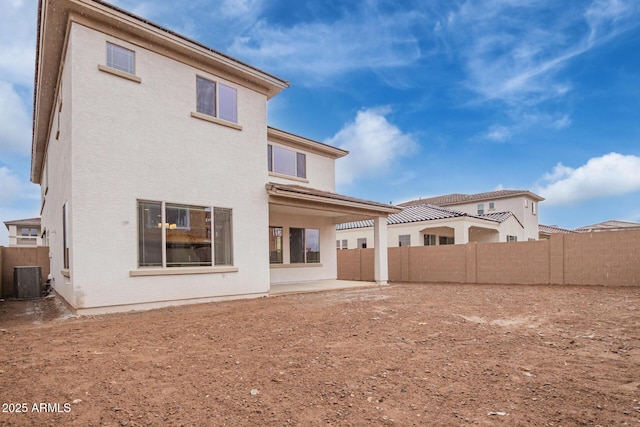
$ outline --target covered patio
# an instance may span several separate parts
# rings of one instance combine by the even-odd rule
[[[400,212],[400,208],[390,205],[355,198],[321,190],[295,185],[268,183],[266,189],[269,196],[270,256],[271,287],[287,284],[303,283],[310,287],[318,286],[319,281],[324,288],[337,279],[336,232],[336,224],[352,221],[373,220],[374,225],[375,269],[374,279],[376,284],[386,284],[388,277],[387,252],[387,218],[389,214]],[[296,243],[297,236],[306,234],[315,236],[313,242],[304,241],[304,251],[312,257],[298,254],[301,244]],[[317,246],[317,252],[312,248]]]

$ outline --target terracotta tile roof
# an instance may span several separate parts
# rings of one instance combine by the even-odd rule
[[[555,234],[559,233],[564,234],[575,233],[575,231],[561,228],[554,225],[546,225],[540,224],[538,225],[539,231],[539,233],[548,234]]]
[[[619,230],[640,228],[640,223],[634,222],[615,220],[609,220],[603,222],[582,227],[576,229],[575,232],[583,232],[602,231]]]
[[[545,199],[527,190],[499,190],[495,191],[473,194],[463,194],[457,193],[433,197],[414,200],[398,204],[398,206],[409,206],[427,204],[431,204],[441,206],[446,206],[463,204],[496,199],[520,196],[527,196],[537,201],[542,201]]]
[[[421,205],[407,206],[401,212],[389,215],[387,219],[387,224],[392,225],[426,221],[464,217],[476,218],[493,222],[502,223],[510,217],[514,215],[510,212],[500,212],[483,215],[472,215],[459,211],[430,204],[423,204]],[[373,226],[373,220],[365,220],[339,224],[336,230],[342,230],[371,227]]]

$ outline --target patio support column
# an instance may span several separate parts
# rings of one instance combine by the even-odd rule
[[[388,280],[388,265],[387,242],[387,218],[383,216],[374,218],[374,279],[377,285],[386,285]]]
[[[465,244],[469,242],[469,226],[466,222],[462,222],[455,225],[454,230],[454,244]]]

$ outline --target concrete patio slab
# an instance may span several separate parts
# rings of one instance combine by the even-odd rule
[[[319,292],[333,290],[349,289],[354,288],[374,287],[378,286],[375,282],[359,281],[337,280],[322,280],[320,281],[296,282],[281,284],[275,284],[271,285],[269,296],[278,296],[298,293]]]

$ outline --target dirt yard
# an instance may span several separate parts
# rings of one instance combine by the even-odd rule
[[[510,426],[640,426],[640,288],[396,284],[391,286],[206,304],[123,314],[74,318],[66,315],[62,305],[53,298],[37,302],[0,301],[0,425],[103,426],[209,425],[214,426],[426,425],[443,426],[499,425]]]

